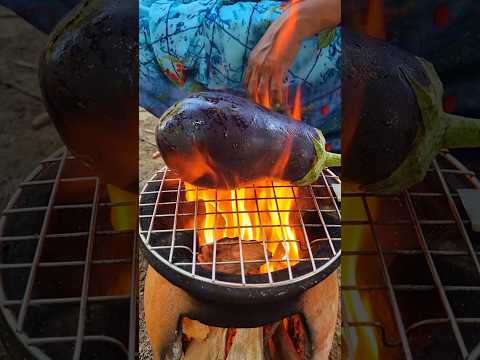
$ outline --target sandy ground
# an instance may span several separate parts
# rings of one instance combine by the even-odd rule
[[[41,51],[46,40],[46,36],[4,8],[0,7],[0,65],[0,175],[0,209],[4,208],[9,197],[20,181],[34,169],[39,161],[61,146],[61,142],[52,124],[35,131],[32,126],[33,119],[44,111],[38,86],[36,65]]]
[[[139,162],[140,160],[139,172],[140,190],[147,180],[159,169],[163,166],[162,158],[152,159],[152,155],[157,151],[153,131],[156,124],[156,118],[145,110],[140,109],[139,114]],[[147,334],[146,335],[143,305],[143,292],[144,282],[147,265],[145,258],[140,253],[139,270],[139,294],[140,298],[139,305],[139,356],[140,360],[151,360],[153,357]]]
[[[0,6],[0,154],[0,211],[4,208],[8,200],[19,183],[37,166],[39,161],[43,159],[62,146],[59,138],[52,124],[46,126],[38,130],[32,128],[32,120],[44,111],[40,96],[37,78],[37,61],[47,37],[38,31],[11,12]],[[0,359],[13,360],[12,353],[18,354],[18,346],[4,324],[0,322]],[[6,355],[6,348],[10,355]]]
[[[140,187],[164,164],[161,158],[151,159],[156,150],[155,140],[153,130],[156,124],[156,118],[145,110],[140,109],[139,114],[139,125],[140,147],[139,151],[140,167],[139,169]],[[140,282],[139,286],[140,298],[139,312],[140,316],[139,323],[139,340],[140,338],[139,350],[140,360],[152,360],[152,354],[145,328],[143,305],[143,288],[145,275],[145,271],[147,266],[145,259],[141,256],[140,265]],[[338,319],[334,344],[329,360],[337,360],[341,359],[341,319],[339,315]]]

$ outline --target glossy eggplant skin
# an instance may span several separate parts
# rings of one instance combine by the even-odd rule
[[[383,41],[344,29],[342,36],[342,60],[343,64],[342,73],[342,179],[362,185],[374,183],[385,179],[396,170],[409,154],[417,134],[422,128],[422,118],[415,94],[405,74],[417,80],[420,84],[427,86],[429,81],[419,60],[413,55]]]
[[[156,130],[156,138],[159,149],[167,165],[178,173],[186,181],[195,185],[212,188],[229,188],[240,187],[260,179],[271,177],[293,182],[301,179],[310,171],[316,160],[317,156],[312,140],[319,137],[318,130],[302,122],[298,122],[284,115],[272,112],[246,99],[222,92],[200,92],[179,102],[162,116]]]
[[[138,4],[132,1],[112,0],[85,0],[75,8],[55,29],[51,34],[40,61],[39,75],[42,92],[47,108],[59,133],[67,147],[76,157],[90,165],[97,174],[102,176],[105,181],[127,191],[138,192]]]

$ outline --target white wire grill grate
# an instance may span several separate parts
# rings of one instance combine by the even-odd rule
[[[234,190],[231,196],[227,198],[217,195],[221,192],[215,190],[215,196],[212,201],[200,200],[199,195],[204,189],[196,187],[188,189],[183,182],[174,172],[164,167],[147,182],[140,195],[140,236],[147,250],[162,264],[191,278],[219,285],[247,287],[267,287],[291,283],[314,276],[334,265],[341,255],[340,242],[340,209],[331,184],[340,184],[339,177],[329,170],[324,171],[318,182],[312,186],[295,187],[273,183],[248,186],[240,196],[240,190]],[[269,249],[275,243],[279,246],[289,246],[293,243],[297,244],[300,256],[293,259],[287,250],[282,258],[275,258]],[[258,219],[257,225],[241,225],[240,217],[245,214]],[[296,233],[296,238],[287,235],[287,225],[282,223],[282,214],[289,213],[289,226]],[[248,228],[260,234],[257,240],[241,238]],[[210,243],[200,242],[202,232],[213,232],[214,241]],[[220,218],[231,215],[236,218],[235,224],[221,223]],[[274,215],[279,221],[267,223],[263,220],[266,212]],[[275,240],[267,235],[275,229],[283,235]],[[220,238],[220,232],[237,233],[233,238]],[[267,209],[258,204],[267,200],[276,205]],[[204,221],[207,214],[214,216],[214,224],[208,224]],[[220,210],[222,202],[233,204],[229,210]],[[290,208],[281,206],[285,199],[294,205]],[[234,272],[238,276],[226,278],[222,275]],[[251,205],[247,208],[243,208],[238,204],[242,201]],[[263,275],[259,280],[258,271],[264,265]],[[281,264],[282,270],[278,271],[274,264]],[[204,202],[212,202],[208,210]],[[190,200],[187,200],[188,191]]]
[[[1,286],[0,291],[0,308],[7,322],[19,340],[34,357],[39,359],[60,358],[76,360],[97,354],[103,354],[105,358],[137,358],[137,312],[136,293],[137,269],[136,232],[132,230],[115,231],[110,224],[110,210],[114,207],[132,206],[132,203],[113,203],[109,202],[104,183],[65,150],[61,149],[45,160],[21,184],[5,208],[0,219],[0,243],[2,250],[0,261]],[[122,285],[115,289],[107,286],[121,278]],[[115,243],[122,251],[109,251],[109,242]]]
[[[461,188],[480,188],[480,183],[473,172],[469,171],[449,153],[442,153],[432,165],[425,180],[420,184],[398,195],[390,196],[342,190],[344,208],[355,207],[359,211],[355,214],[344,215],[342,226],[351,228],[350,234],[363,233],[361,246],[354,236],[343,236],[344,248],[342,262],[342,327],[344,350],[352,359],[359,346],[359,335],[363,330],[363,341],[369,341],[368,347],[385,356],[413,359],[439,356],[443,358],[476,359],[480,357],[480,313],[478,309],[478,299],[480,295],[480,253],[478,243],[471,240],[479,235],[471,232],[468,218],[460,202],[457,190]],[[351,263],[356,263],[356,271],[349,267]],[[355,298],[358,302],[352,307]]]

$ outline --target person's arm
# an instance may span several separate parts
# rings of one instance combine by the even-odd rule
[[[284,85],[284,78],[300,47],[303,40],[316,34],[325,29],[334,27],[340,23],[341,13],[341,0],[298,0],[292,2],[285,12],[272,23],[250,54],[247,70],[245,74],[245,84],[247,92],[254,100],[262,103],[268,93],[272,103],[286,104],[286,99]]]
[[[303,39],[310,37],[328,28],[336,27],[341,22],[341,1],[337,0],[298,0],[293,3],[289,9],[290,14],[297,15],[298,21],[297,25],[298,27],[299,36]]]

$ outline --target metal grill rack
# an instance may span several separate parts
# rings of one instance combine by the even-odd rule
[[[257,245],[261,242],[241,239],[241,236],[224,242],[216,241],[211,245],[213,257],[210,261],[201,261],[198,257],[200,250],[198,238],[201,231],[210,230],[217,232],[219,228],[216,220],[214,228],[203,227],[200,217],[206,214],[202,201],[198,199],[199,188],[187,190],[183,182],[174,172],[164,167],[147,182],[140,195],[140,235],[151,263],[159,272],[172,271],[190,280],[195,279],[212,285],[242,288],[263,288],[295,283],[325,273],[330,273],[338,264],[341,255],[340,244],[340,210],[331,184],[340,184],[339,177],[329,170],[324,171],[317,184],[303,187],[296,187],[274,184],[262,186],[270,188],[274,196],[261,198],[257,196],[263,187],[253,185],[247,188],[244,200],[257,203],[253,213],[261,219],[258,201],[275,200],[277,213],[288,211],[297,219],[289,224],[299,235],[297,240],[284,237],[279,242],[288,242],[297,241],[303,255],[295,261],[287,256],[281,260],[275,259],[267,252],[267,246],[271,240],[265,238],[265,229],[269,226],[280,226],[260,223],[263,251],[260,257],[247,259],[243,257],[247,246]],[[286,269],[274,271],[267,265],[267,273],[251,275],[245,269],[253,264],[270,264],[280,260],[287,264]],[[237,252],[229,258],[219,260],[217,256],[224,246],[236,246]],[[294,202],[294,207],[287,211],[278,205],[280,200],[288,198]],[[227,274],[221,271],[222,266],[237,266],[239,270],[237,275]],[[186,191],[195,191],[195,201],[186,201]],[[279,188],[290,188],[289,195],[278,196]],[[215,217],[221,215],[217,210],[219,200],[215,194]],[[233,212],[237,217],[244,212],[252,213],[252,209]],[[235,197],[226,201],[238,201]],[[237,225],[239,234],[241,226]]]
[[[480,359],[480,311],[478,305],[480,294],[479,234],[471,232],[468,218],[461,204],[457,190],[463,188],[480,188],[480,183],[472,172],[468,170],[450,154],[445,151],[434,161],[424,182],[396,196],[381,195],[342,190],[343,207],[361,209],[355,213],[343,214],[342,226],[350,226],[352,231],[343,228],[342,291],[342,327],[344,351],[353,358],[352,350],[359,348],[360,331],[369,332],[377,338],[378,351],[386,358],[403,358],[408,359],[423,358]],[[346,310],[355,293],[362,306],[356,306],[357,317]],[[354,239],[345,233],[355,234],[361,230],[365,236],[361,246],[354,245]],[[356,261],[358,272],[348,273],[348,263]],[[372,342],[372,337],[364,336],[360,341]]]
[[[110,224],[110,211],[113,207],[136,205],[131,203],[112,203],[108,199],[104,185],[98,177],[65,150],[61,149],[42,162],[20,185],[3,212],[0,221],[0,271],[1,275],[0,298],[0,308],[7,323],[22,346],[37,359],[59,358],[76,360],[98,357],[106,360],[126,358],[135,359],[137,355],[137,321],[136,284],[137,270],[136,231],[116,231]],[[111,283],[124,284],[113,290],[108,288]],[[117,248],[112,253],[109,248]],[[115,247],[108,245],[115,242]]]

